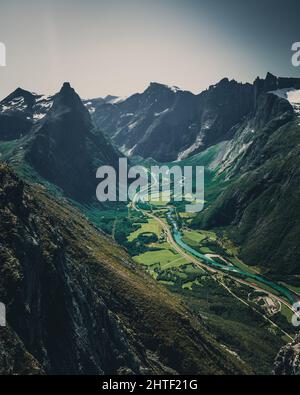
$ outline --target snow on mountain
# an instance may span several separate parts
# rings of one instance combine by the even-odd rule
[[[299,90],[292,88],[286,88],[284,89],[280,89],[273,91],[268,92],[275,95],[276,95],[281,98],[287,100],[291,104],[294,109],[295,112],[300,114],[300,90]]]
[[[106,103],[113,104],[117,104],[122,102],[126,100],[128,98],[125,96],[120,97],[116,96],[108,96],[104,99]]]
[[[11,115],[24,116],[28,120],[30,120],[34,123],[44,118],[46,114],[51,107],[53,102],[53,96],[41,95],[18,88],[18,89],[4,99],[0,103],[0,114],[4,115],[13,116]]]

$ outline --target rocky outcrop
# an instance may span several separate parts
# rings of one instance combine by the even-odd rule
[[[0,102],[0,141],[7,141],[21,138],[29,133],[33,125],[45,117],[46,114],[52,105],[53,99],[51,96],[38,95],[25,90],[21,88],[17,88],[17,89]]]
[[[64,194],[80,202],[90,201],[94,199],[97,184],[96,171],[101,164],[110,165],[117,168],[118,160],[118,154],[99,130],[96,134],[89,115],[76,92],[66,82],[59,93],[54,97],[53,104],[43,121],[36,125],[25,145],[25,160],[45,179],[62,189]]]
[[[180,159],[204,150],[214,144],[232,137],[231,128],[243,119],[253,107],[253,87],[249,84],[242,84],[225,79],[198,95],[172,87],[156,83],[152,83],[143,93],[134,95],[124,100],[116,100],[110,101],[99,99],[85,102],[96,125],[110,136],[120,150],[129,155],[136,155],[146,158],[151,157],[159,161],[164,162]]]
[[[274,368],[274,374],[279,375],[300,375],[300,334],[293,342],[288,344],[281,349],[278,354],[275,361]]]
[[[290,102],[273,93],[266,93],[262,92],[257,101],[256,108],[253,114],[236,128],[234,138],[225,145],[222,158],[218,158],[217,170],[218,176],[226,179],[227,185],[222,191],[222,181],[219,186],[222,192],[206,210],[198,216],[195,222],[195,227],[208,228],[227,227],[233,239],[240,247],[240,255],[247,263],[261,266],[267,271],[274,274],[294,275],[300,273],[299,261],[300,257],[300,252],[298,240],[300,232],[299,221],[300,214],[299,197],[300,173],[299,152],[300,134],[299,119],[297,109],[292,106]],[[273,82],[262,89],[273,89],[277,84],[285,86],[288,82],[269,77]]]
[[[46,184],[52,183],[54,189],[81,203],[90,203],[96,199],[95,194],[97,183],[96,174],[97,168],[103,164],[113,166],[117,169],[119,155],[102,133],[93,126],[89,113],[74,90],[69,83],[65,83],[59,92],[52,97],[38,95],[19,88],[11,94],[0,103],[0,141],[6,141],[2,152],[0,147],[0,158],[7,161],[28,179],[42,182]]]
[[[7,327],[0,327],[0,373],[5,374],[105,374],[182,373],[196,374],[215,373],[242,373],[249,372],[248,368],[219,346],[198,318],[190,313],[182,302],[162,288],[146,274],[137,268],[126,253],[111,240],[98,231],[77,211],[63,199],[57,201],[47,196],[43,188],[25,185],[6,165],[0,164],[0,300],[7,307]]]

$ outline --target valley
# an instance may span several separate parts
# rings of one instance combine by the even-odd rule
[[[54,273],[42,270],[43,276],[54,276],[56,281],[63,281],[55,266],[60,258],[67,277],[77,276],[79,267],[85,267],[87,292],[100,292],[101,297],[92,300],[96,306],[101,299],[117,322],[120,318],[127,337],[125,347],[118,345],[118,330],[110,346],[118,356],[129,352],[130,358],[119,357],[100,368],[100,349],[94,357],[98,362],[84,365],[84,372],[99,371],[112,372],[156,372],[211,371],[230,372],[236,369],[243,373],[270,374],[278,351],[297,336],[297,328],[292,325],[293,304],[300,299],[298,234],[299,124],[297,96],[294,91],[300,87],[299,79],[276,78],[269,73],[264,80],[258,79],[252,84],[241,84],[224,79],[201,94],[196,95],[153,82],[143,93],[121,100],[107,98],[82,101],[69,83],[65,83],[56,95],[47,97],[18,89],[0,103],[0,159],[8,168],[3,167],[2,216],[12,213],[6,229],[12,233],[13,221],[21,221],[18,231],[36,239],[34,227],[29,227],[26,206],[30,208],[36,218],[54,215],[53,207],[63,216],[62,223],[56,216],[54,220],[63,235],[62,257],[44,241],[38,240],[41,252],[55,267]],[[96,198],[96,171],[100,165],[117,166],[125,151],[128,156],[128,164],[150,166],[204,166],[205,192],[203,201],[174,201],[174,193],[169,200],[161,193],[147,201],[148,187],[137,192],[131,202],[98,202]],[[15,323],[9,336],[21,335],[21,347],[29,353],[42,372],[60,372],[62,368],[56,365],[51,357],[43,359],[39,347],[29,342],[27,329],[23,330],[9,308],[7,317]],[[26,243],[25,258],[21,259],[18,246],[5,239],[7,251],[3,256],[12,276],[25,276],[18,286],[26,289],[29,278],[22,262],[33,250]],[[178,307],[188,319],[187,331],[181,334],[188,340],[178,345],[162,334],[178,330],[176,314]],[[209,344],[213,355],[204,355],[208,362],[204,364],[191,351],[199,333],[204,336],[200,343]],[[8,185],[10,181],[13,185],[25,182],[25,209],[21,200],[13,204]],[[89,355],[96,336],[89,327],[79,324],[88,344],[83,350],[83,355]],[[186,213],[185,204],[204,203],[204,210],[198,213]],[[174,307],[167,323],[163,319],[164,299]],[[100,277],[107,264],[113,267],[105,284],[101,284]],[[20,261],[21,269],[10,268],[11,256]],[[101,268],[91,270],[83,264],[91,260]],[[39,210],[40,201],[48,203],[51,212]],[[78,244],[72,244],[66,227],[73,231]],[[58,353],[56,347],[45,338],[50,353]],[[67,325],[77,325],[74,310]],[[30,204],[27,196],[36,196],[38,206]],[[81,347],[74,337],[72,355]],[[2,289],[4,302],[6,289],[11,280],[10,276]],[[97,325],[105,331],[105,323],[90,321],[92,325]],[[189,334],[195,324],[198,328],[196,337]],[[180,353],[190,370],[177,360]],[[138,343],[146,347],[146,354],[140,353]],[[73,365],[71,371],[77,372],[81,365]],[[97,251],[98,247],[106,252],[99,257]],[[123,296],[115,286],[122,284]],[[91,314],[82,306],[82,315]],[[37,308],[32,301],[27,309]],[[222,362],[218,361],[217,353],[222,354]],[[96,279],[96,289],[89,285]],[[133,292],[127,287],[135,283]],[[156,314],[155,328],[151,322]],[[137,321],[131,325],[132,314]],[[150,311],[155,299],[155,311]],[[174,134],[169,131],[174,124]]]
[[[173,293],[179,296],[195,313],[203,318],[208,326],[217,334],[222,344],[252,366],[257,372],[270,371],[279,344],[291,341],[296,333],[290,322],[293,315],[291,295],[296,296],[289,288],[282,288],[284,294],[277,290],[277,283],[267,283],[256,276],[258,270],[240,261],[237,256],[238,250],[228,242],[212,231],[195,231],[188,227],[195,215],[182,212],[177,213],[175,207],[170,208],[167,203],[153,204],[144,202],[139,192],[124,214],[133,221],[126,232],[127,236],[118,239],[133,255],[133,259],[157,281]],[[175,217],[180,218],[183,237],[174,237],[174,226],[177,227]],[[236,276],[240,269],[246,275],[242,278]],[[212,265],[211,259],[217,259],[216,265]],[[249,323],[249,316],[254,320]],[[120,218],[119,227],[123,224]],[[228,268],[234,269],[228,273]]]
[[[295,331],[290,324],[294,313],[293,304],[300,300],[300,296],[291,289],[275,283],[261,276],[257,271],[240,261],[232,250],[226,250],[214,232],[200,231],[194,231],[189,228],[187,222],[195,215],[186,213],[177,213],[176,208],[164,203],[165,199],[161,196],[160,204],[152,204],[151,199],[145,209],[145,200],[148,196],[146,189],[138,192],[133,200],[131,208],[143,213],[148,219],[147,223],[129,236],[131,240],[143,233],[154,233],[160,242],[157,244],[151,243],[151,250],[138,256],[134,259],[144,266],[154,278],[169,288],[172,289],[178,281],[176,277],[178,274],[182,290],[188,290],[193,291],[193,287],[203,286],[202,278],[208,273],[218,285],[224,288],[234,298],[262,317],[271,326],[264,329],[268,330],[273,329],[285,341],[292,341]],[[159,251],[150,251],[156,246]],[[155,220],[160,227],[155,226]],[[188,277],[192,274],[193,280]],[[237,292],[237,287],[242,289]],[[220,256],[225,253],[226,257]]]

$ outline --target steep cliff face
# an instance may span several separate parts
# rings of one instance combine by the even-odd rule
[[[51,105],[52,102],[50,97],[43,96],[32,93],[18,87],[16,90],[0,102],[0,141],[8,141],[20,138],[26,135],[31,130],[32,126],[38,119],[42,119],[45,114]]]
[[[17,89],[0,102],[0,141],[7,141],[20,138],[26,135],[31,129],[33,125],[44,117],[52,105],[53,99],[51,96],[45,96],[32,93],[21,88],[17,88]]]
[[[248,372],[248,368],[220,347],[210,334],[206,332],[202,322],[190,313],[182,303],[136,267],[125,252],[93,227],[74,209],[63,200],[58,201],[48,197],[43,189],[26,185],[5,165],[0,164],[0,300],[7,306],[7,327],[0,327],[0,372],[12,374],[29,373],[72,374],[133,373],[237,373]]]
[[[300,252],[298,240],[300,232],[299,223],[300,211],[299,200],[300,170],[299,155],[300,133],[298,109],[298,104],[285,99],[281,89],[267,93],[262,93],[257,100],[256,109],[252,116],[239,126],[235,132],[235,136],[225,147],[222,159],[220,159],[216,168],[217,173],[227,179],[228,185],[216,200],[204,212],[200,214],[195,222],[196,226],[213,227],[227,227],[235,241],[241,246],[241,257],[250,264],[259,264],[267,270],[274,273],[289,274],[300,274],[299,262]],[[281,83],[277,80],[267,90]],[[290,87],[294,96],[297,91],[294,87]]]
[[[97,183],[96,176],[96,170],[102,164],[111,165],[117,168],[118,154],[100,132],[94,133],[89,113],[83,105],[79,97],[67,82],[62,89],[54,98],[53,105],[42,122],[37,125],[25,146],[25,160],[43,177],[62,189],[65,195],[81,202],[90,200],[94,197]]]
[[[181,159],[203,150],[212,145],[232,137],[231,128],[243,119],[253,107],[254,101],[253,87],[249,84],[242,84],[224,79],[198,95],[172,87],[156,83],[152,83],[143,93],[134,95],[124,100],[119,101],[115,100],[110,101],[99,99],[85,102],[96,125],[110,136],[120,150],[130,155],[138,155],[144,158],[151,157],[159,161],[164,162]]]
[[[274,374],[279,375],[300,375],[300,335],[293,342],[287,345],[280,350],[276,358],[274,366]]]
[[[119,154],[99,130],[95,130],[88,112],[81,100],[69,83],[65,83],[59,92],[52,97],[48,97],[32,93],[19,88],[0,103],[0,158],[7,161],[23,175],[31,180],[40,181],[51,183],[51,187],[60,189],[63,194],[81,203],[92,202],[95,198],[95,192],[97,184],[96,175],[97,168],[103,164],[117,167]]]
[[[176,159],[183,146],[188,146],[192,144],[197,132],[196,123],[197,97],[191,93],[174,87],[170,87],[162,84],[152,82],[146,90],[140,94],[135,94],[126,99],[122,100],[113,99],[109,100],[97,99],[85,102],[95,124],[111,138],[121,151],[128,155],[139,155],[146,158],[152,157],[158,160],[165,161]]]

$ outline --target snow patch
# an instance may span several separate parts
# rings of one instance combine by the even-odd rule
[[[169,108],[166,108],[166,109],[160,112],[154,114],[155,117],[158,117],[163,114],[169,111]]]
[[[136,143],[132,148],[129,149],[125,144],[120,148],[120,151],[125,155],[129,157],[131,156],[137,145]]]
[[[128,98],[125,96],[121,97],[116,97],[112,99],[106,101],[106,103],[113,104],[118,104],[126,100]]]
[[[128,129],[130,130],[134,128],[138,123],[138,121],[136,121],[128,125]]]
[[[297,90],[293,88],[287,88],[285,89],[280,89],[273,91],[268,92],[288,101],[292,106],[293,107],[295,112],[298,113],[300,113],[300,90]]]
[[[36,113],[33,115],[33,119],[36,120],[40,120],[44,118],[46,114],[42,113]]]
[[[124,113],[126,114],[122,114],[121,117],[121,118],[134,116],[134,114],[132,113]]]
[[[171,92],[178,93],[176,92],[181,91],[181,89],[175,86],[168,86],[169,89],[173,91]]]

